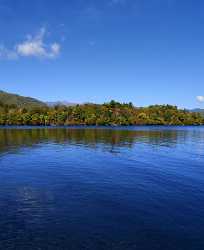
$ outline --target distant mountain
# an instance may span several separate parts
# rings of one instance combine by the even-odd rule
[[[204,109],[196,108],[198,109],[193,109],[189,111],[194,112],[202,114],[204,117]]]
[[[193,112],[204,113],[204,109],[196,108],[198,109],[192,109],[191,111]]]
[[[49,107],[58,106],[58,105],[61,106],[61,105],[68,106],[76,106],[77,104],[78,103],[73,103],[65,101],[58,101],[54,102],[46,102],[46,103]]]
[[[43,107],[47,105],[45,103],[34,98],[21,96],[16,94],[8,93],[0,90],[0,103],[2,103],[4,105],[17,105],[15,106],[29,109]]]

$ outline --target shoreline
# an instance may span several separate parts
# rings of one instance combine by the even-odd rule
[[[199,128],[200,127],[204,127],[204,125],[199,125],[195,124],[197,125],[0,125],[0,129],[46,129],[55,129],[59,128],[64,129],[105,129],[118,129],[123,128],[121,129],[136,128],[178,128],[182,128],[195,127]]]

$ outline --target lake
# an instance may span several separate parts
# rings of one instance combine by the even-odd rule
[[[58,127],[54,128],[26,127],[14,127],[0,128],[0,249],[34,249],[99,250],[200,250],[204,250],[204,127],[116,127],[112,128],[98,127]]]

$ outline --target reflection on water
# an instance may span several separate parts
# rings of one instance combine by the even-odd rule
[[[13,128],[3,129],[0,128],[0,152],[17,149],[23,147],[31,147],[43,143],[49,143],[81,145],[96,149],[97,145],[102,145],[104,149],[111,152],[120,147],[126,147],[130,148],[134,146],[135,143],[146,143],[151,145],[155,145],[172,147],[179,143],[185,143],[189,138],[192,142],[195,138],[197,143],[204,140],[204,127],[199,127],[201,128],[192,127],[180,129],[168,127],[159,129],[159,127],[136,127],[111,129],[109,128],[69,128],[45,128],[35,127],[31,129],[29,127],[25,129],[22,127],[17,129]]]
[[[204,226],[204,127],[155,127],[77,128],[22,128],[0,128],[0,249],[35,250],[43,249],[100,250],[204,250],[203,232]]]

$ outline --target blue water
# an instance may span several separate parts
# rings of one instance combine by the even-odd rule
[[[103,250],[204,250],[204,127],[143,127],[85,128],[79,127],[61,128],[14,127],[10,128],[0,128],[0,249],[34,249]]]

